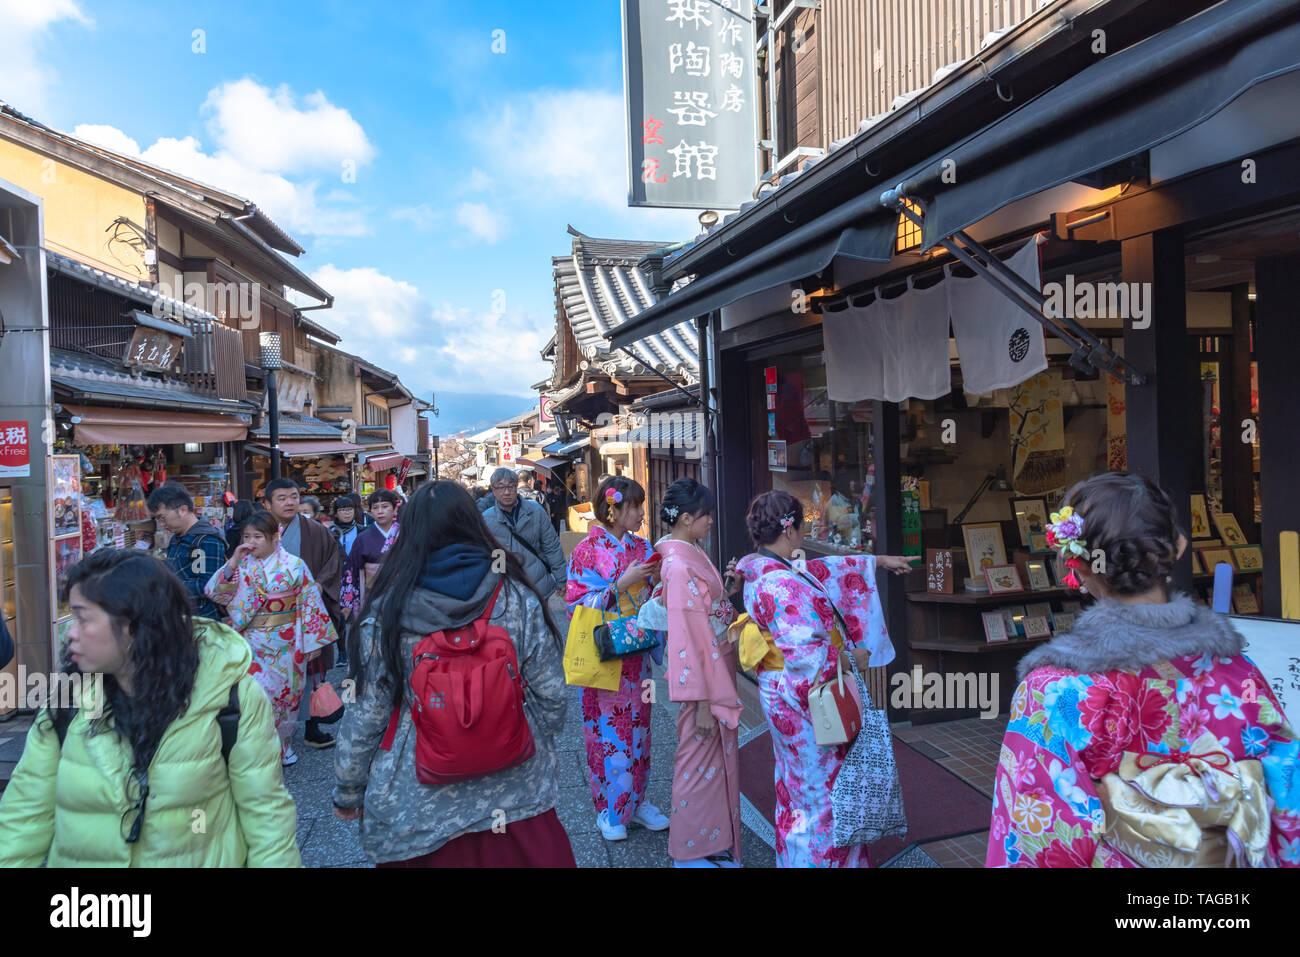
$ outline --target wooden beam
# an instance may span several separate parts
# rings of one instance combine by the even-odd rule
[[[1148,305],[1145,329],[1136,329],[1134,319],[1126,320],[1123,333],[1124,357],[1148,378],[1146,385],[1126,387],[1126,423],[1129,470],[1149,477],[1171,496],[1182,522],[1189,522],[1190,492],[1199,459],[1187,440],[1190,416],[1199,408],[1199,376],[1194,384],[1187,381],[1190,344],[1187,334],[1184,252],[1181,233],[1170,230],[1127,239],[1121,246],[1122,282],[1143,284],[1143,296]],[[1191,552],[1186,552],[1174,568],[1174,587],[1191,590]]]
[[[1295,334],[1300,317],[1300,254],[1255,261],[1258,376],[1260,411],[1265,424],[1261,432],[1261,497],[1263,505],[1261,539],[1264,561],[1262,614],[1280,618],[1282,609],[1279,536],[1283,531],[1300,531],[1300,498],[1294,489],[1300,472],[1300,403],[1295,400],[1296,363],[1300,358],[1300,337]]]

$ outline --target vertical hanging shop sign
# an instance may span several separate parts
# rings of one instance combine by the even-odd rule
[[[750,198],[758,175],[754,5],[744,0],[623,0],[624,74],[628,128],[629,206],[734,209]]]

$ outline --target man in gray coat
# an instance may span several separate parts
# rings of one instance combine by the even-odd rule
[[[502,547],[512,552],[521,563],[527,576],[543,595],[550,595],[566,585],[566,564],[559,536],[545,509],[536,502],[520,498],[518,491],[518,476],[511,468],[501,466],[492,473],[490,484],[495,503],[483,515],[484,521]]]

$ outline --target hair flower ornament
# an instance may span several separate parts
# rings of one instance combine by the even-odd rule
[[[1051,513],[1051,520],[1046,527],[1046,536],[1049,546],[1057,549],[1069,571],[1063,582],[1068,587],[1078,589],[1081,583],[1075,572],[1090,555],[1083,537],[1084,520],[1082,516],[1075,513],[1071,506],[1064,506],[1060,511]]]
[[[664,513],[671,519],[675,520],[678,516],[680,511],[678,507],[674,506],[675,507],[669,507],[664,509]]]
[[[611,487],[606,490],[605,496],[609,504],[613,505],[621,503],[623,499],[622,493]]]
[[[795,521],[795,517],[794,513],[789,513],[780,519],[780,524],[783,530],[788,530],[793,526]]]

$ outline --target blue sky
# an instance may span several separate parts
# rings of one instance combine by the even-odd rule
[[[692,211],[627,209],[619,2],[384,3],[188,2],[182,12],[157,0],[0,0],[0,14],[17,54],[0,81],[0,98],[43,122],[231,190],[256,202],[308,250],[298,264],[336,297],[335,309],[313,317],[345,337],[341,346],[401,375],[408,387],[426,398],[435,391],[444,414],[433,426],[443,434],[528,407],[529,386],[550,372],[537,353],[555,329],[550,257],[569,253],[568,222],[589,235],[676,242],[698,231]]]

